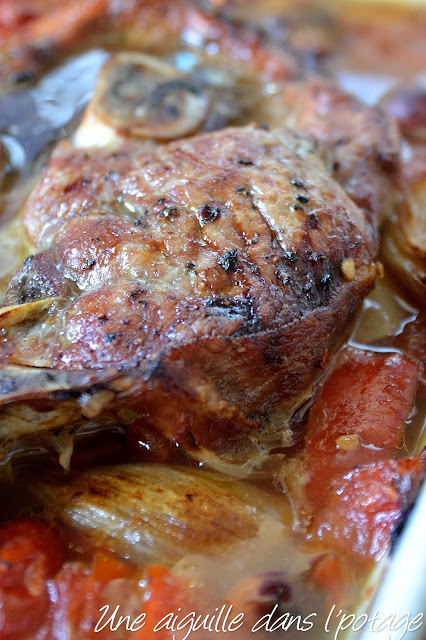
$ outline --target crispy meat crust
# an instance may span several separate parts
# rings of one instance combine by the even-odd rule
[[[197,455],[219,456],[233,464],[256,458],[271,446],[288,441],[288,416],[306,399],[325,362],[342,339],[363,297],[371,288],[375,273],[376,248],[369,222],[324,168],[312,141],[287,130],[269,132],[255,126],[218,131],[155,148],[129,141],[111,150],[76,151],[64,144],[57,150],[27,206],[24,221],[29,238],[40,252],[12,278],[5,302],[10,305],[26,302],[30,310],[44,298],[52,296],[52,304],[22,317],[15,324],[11,313],[3,313],[3,340],[0,347],[5,377],[14,381],[3,386],[3,405],[27,399],[35,411],[52,411],[49,426],[67,423],[61,416],[61,401],[71,408],[72,424],[81,425],[87,418],[124,420],[152,426]],[[3,436],[9,438],[26,431],[8,406]],[[41,371],[36,385],[27,387],[26,367],[49,367],[48,382]],[[341,269],[345,259],[355,268],[349,279]],[[68,395],[61,399],[65,374]],[[99,402],[93,402],[93,395],[106,391]]]
[[[283,85],[276,115],[271,114],[271,120],[304,132],[310,135],[328,151],[331,173],[367,217],[372,232],[377,234],[378,224],[391,214],[396,204],[396,194],[395,185],[399,170],[400,138],[396,123],[379,107],[365,105],[352,95],[342,90],[335,81],[317,76],[301,82],[288,82]]]

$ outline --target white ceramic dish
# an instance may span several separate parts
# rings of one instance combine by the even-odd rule
[[[396,626],[398,619],[401,623],[400,629],[391,630],[388,626],[382,630],[371,630],[370,625],[365,625],[361,633],[353,636],[365,640],[400,640],[405,624],[401,622],[404,617],[412,621],[417,616],[422,616],[417,623],[412,624],[412,630],[407,629],[402,638],[406,640],[425,640],[426,636],[426,492],[425,482],[415,505],[408,518],[402,533],[389,560],[389,564],[378,592],[371,605],[369,615],[377,611],[381,621],[393,617],[393,624]]]

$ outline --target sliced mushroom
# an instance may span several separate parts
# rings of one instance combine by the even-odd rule
[[[199,129],[207,115],[209,100],[207,94],[196,80],[179,74],[175,68],[156,58],[144,54],[127,52],[114,55],[108,60],[101,71],[92,104],[93,113],[106,125],[111,126],[122,133],[151,139],[168,140],[185,136]]]
[[[218,553],[231,547],[234,543],[254,537],[257,533],[261,515],[256,507],[248,503],[245,488],[236,481],[224,479],[211,473],[192,469],[153,464],[105,467],[74,474],[68,479],[46,479],[33,483],[37,494],[45,504],[50,515],[81,531],[94,544],[128,557],[137,562],[156,559],[164,563],[173,563],[187,553]]]

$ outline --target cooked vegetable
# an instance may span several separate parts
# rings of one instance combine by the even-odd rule
[[[393,537],[402,523],[404,515],[413,503],[425,475],[426,461],[424,456],[401,460],[388,460],[359,467],[340,477],[336,474],[328,487],[323,488],[325,496],[324,505],[314,516],[306,533],[315,543],[319,541],[327,547],[339,551],[356,562],[364,562],[379,561],[390,548]]]
[[[336,475],[342,475],[357,466],[378,460],[393,457],[402,444],[406,421],[412,409],[417,382],[418,367],[415,363],[399,354],[381,354],[348,348],[342,351],[326,381],[319,391],[310,410],[306,442],[306,461],[310,476],[306,486],[307,497],[316,508],[328,500],[326,489]]]
[[[91,640],[97,638],[122,640],[128,636],[123,625],[113,632],[107,624],[104,631],[95,632],[95,627],[101,616],[101,607],[110,605],[110,617],[118,605],[120,615],[130,615],[133,619],[142,612],[145,589],[139,583],[144,577],[143,572],[137,570],[131,565],[105,553],[96,553],[89,565],[82,562],[66,562],[50,585],[51,600],[42,625],[40,625],[42,633],[46,634],[48,640],[60,640],[64,638],[77,638],[81,640]],[[114,623],[119,621],[118,615]]]
[[[402,168],[402,174],[400,179],[403,197],[396,214],[387,223],[384,230],[382,245],[382,251],[383,259],[391,274],[397,278],[404,295],[412,298],[415,304],[425,307],[426,303],[426,154],[423,147],[414,147],[412,159],[405,162]]]
[[[426,384],[426,311],[421,311],[418,315],[415,320],[406,324],[402,332],[398,334],[393,341],[397,349],[400,349],[419,365],[419,374],[422,381]]]
[[[57,538],[41,520],[20,520],[0,529],[0,537],[11,535],[3,545],[3,550],[0,555],[4,567],[0,575],[0,637],[5,640],[21,640],[28,637],[41,637],[47,640],[62,640],[66,638],[82,640],[93,640],[97,638],[108,640],[127,640],[130,636],[136,640],[172,640],[172,634],[167,630],[154,631],[155,626],[161,619],[172,611],[189,610],[196,606],[201,613],[204,604],[202,591],[191,589],[186,579],[178,576],[161,566],[152,565],[143,570],[104,552],[97,552],[89,563],[81,561],[68,561],[61,565]]]
[[[254,537],[257,532],[261,517],[255,508],[246,501],[243,487],[236,482],[223,479],[213,474],[188,469],[151,464],[103,467],[72,475],[69,479],[49,479],[36,482],[37,493],[47,506],[50,514],[79,529],[96,545],[129,557],[138,563],[155,560],[172,563],[187,553],[209,552],[216,553],[230,548],[236,542]]]
[[[61,546],[56,537],[47,525],[37,519],[25,519],[3,524],[0,528],[0,637],[4,640],[21,640],[37,630],[43,620],[49,606],[49,596],[46,581],[57,573],[62,563],[63,553]]]
[[[31,321],[40,320],[51,308],[66,302],[66,299],[58,297],[53,297],[51,298],[46,298],[32,302],[4,307],[0,309],[0,329],[4,331]]]
[[[424,308],[426,304],[426,256],[423,250],[415,248],[410,242],[415,243],[415,236],[411,234],[411,240],[407,238],[406,232],[410,227],[413,231],[416,227],[416,218],[407,214],[396,220],[389,221],[385,227],[382,245],[383,259],[392,274],[397,277],[405,293],[409,295],[414,302]],[[426,217],[418,220],[418,239],[422,241],[424,221]],[[426,210],[426,199],[422,210],[419,205],[419,212]],[[407,209],[403,208],[407,213],[409,205],[407,204]]]
[[[347,562],[341,557],[333,553],[325,553],[316,558],[312,562],[310,569],[306,572],[305,579],[316,588],[319,588],[327,593],[328,597],[328,603],[330,607],[334,604],[344,602],[347,596],[350,586],[351,572]]]
[[[320,544],[332,550],[338,550],[359,563],[378,561],[389,548],[392,535],[402,520],[404,513],[414,499],[425,472],[425,460],[420,457],[404,460],[392,460],[401,448],[406,420],[410,414],[417,382],[418,365],[399,354],[381,354],[348,348],[342,351],[330,374],[317,395],[310,411],[306,439],[306,449],[299,457],[284,463],[283,480],[293,504],[298,524],[315,545]]]
[[[64,0],[59,7],[55,0],[46,0],[39,2],[28,0],[18,3],[13,0],[3,0],[0,7],[0,32],[1,48],[0,75],[14,85],[19,85],[33,80],[46,58],[46,49],[53,50],[60,48],[65,51],[74,43],[77,36],[83,37],[96,17],[103,14],[108,5],[108,0],[86,0],[80,3],[73,0]]]
[[[173,640],[173,633],[169,630],[163,628],[156,631],[152,631],[160,621],[171,612],[190,611],[195,600],[197,601],[195,607],[196,613],[199,615],[203,613],[201,593],[196,591],[195,597],[187,581],[183,578],[175,575],[161,566],[152,565],[147,568],[145,576],[146,582],[147,601],[144,610],[146,614],[146,630],[141,630],[136,640],[157,640]]]

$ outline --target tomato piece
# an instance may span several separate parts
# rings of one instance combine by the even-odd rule
[[[309,533],[334,550],[340,551],[358,562],[378,561],[389,548],[393,534],[401,521],[404,513],[414,500],[426,470],[425,456],[419,456],[402,460],[388,460],[370,464],[360,468],[354,469],[342,477],[335,477],[327,494],[327,504],[313,519]]]
[[[134,577],[136,573],[135,567],[111,555],[98,552],[95,555],[93,561],[93,567],[88,577],[87,585],[96,589],[96,585],[103,585],[114,579],[129,579]]]
[[[316,587],[318,587],[327,593],[329,607],[337,603],[342,604],[347,596],[350,582],[350,573],[347,564],[339,557],[332,553],[325,553],[315,559],[306,575],[306,579]]]
[[[324,547],[361,563],[377,561],[389,547],[391,536],[401,521],[404,511],[413,499],[425,470],[423,458],[397,459],[398,449],[402,447],[405,426],[411,410],[417,385],[419,366],[399,353],[375,353],[347,347],[340,353],[330,374],[318,393],[310,410],[307,429],[305,450],[289,466],[284,481],[296,507],[300,510],[299,518],[305,525],[307,536],[316,547]]]
[[[46,581],[58,571],[62,562],[62,551],[60,543],[48,525],[42,521],[34,519],[23,519],[4,524],[0,528],[0,637],[8,640],[21,639],[26,635],[38,629],[46,614],[49,603]]]
[[[162,566],[150,566],[144,572],[109,554],[100,552],[95,554],[91,567],[79,562],[67,562],[54,580],[50,582],[51,605],[48,615],[48,621],[43,629],[45,640],[59,640],[77,637],[81,640],[91,640],[95,638],[106,640],[119,640],[130,637],[142,640],[171,640],[173,632],[165,628],[154,632],[154,627],[163,617],[172,612],[178,614],[178,608],[184,608],[188,586],[185,581]],[[146,616],[142,627],[142,620],[135,622],[144,612]],[[108,605],[108,610],[103,610]]]
[[[395,339],[395,344],[398,349],[400,349],[419,364],[421,376],[425,379],[426,361],[426,311],[421,311],[415,320],[406,324],[403,330]]]
[[[166,616],[171,612],[178,613],[178,608],[184,608],[185,604],[183,600],[185,595],[182,580],[162,566],[152,565],[146,569],[147,591],[147,602],[144,609],[146,616],[146,626],[136,637],[137,640],[149,640],[152,633],[152,639],[163,640],[171,640],[173,636],[172,632],[165,628],[160,629],[154,632],[155,626]]]
[[[410,413],[417,384],[418,365],[398,353],[376,353],[348,348],[342,351],[333,369],[318,394],[310,410],[306,440],[306,467],[310,476],[306,486],[306,494],[314,507],[322,506],[327,499],[327,489],[335,475],[342,475],[357,466],[393,457],[402,443],[406,420]]]
[[[116,630],[111,629],[111,625],[106,624],[104,628],[96,632],[95,628],[102,615],[101,607],[109,605],[109,610],[104,619],[106,623],[118,605],[120,610],[111,623],[113,628],[118,623],[120,616],[129,615],[135,617],[140,613],[143,606],[144,589],[138,585],[142,575],[136,568],[107,553],[97,552],[94,557],[92,565],[88,566],[80,562],[70,562],[65,564],[50,585],[51,601],[46,632],[48,640],[59,640],[77,637],[82,640],[94,638],[113,638],[120,640],[126,629],[124,624],[118,626]]]

